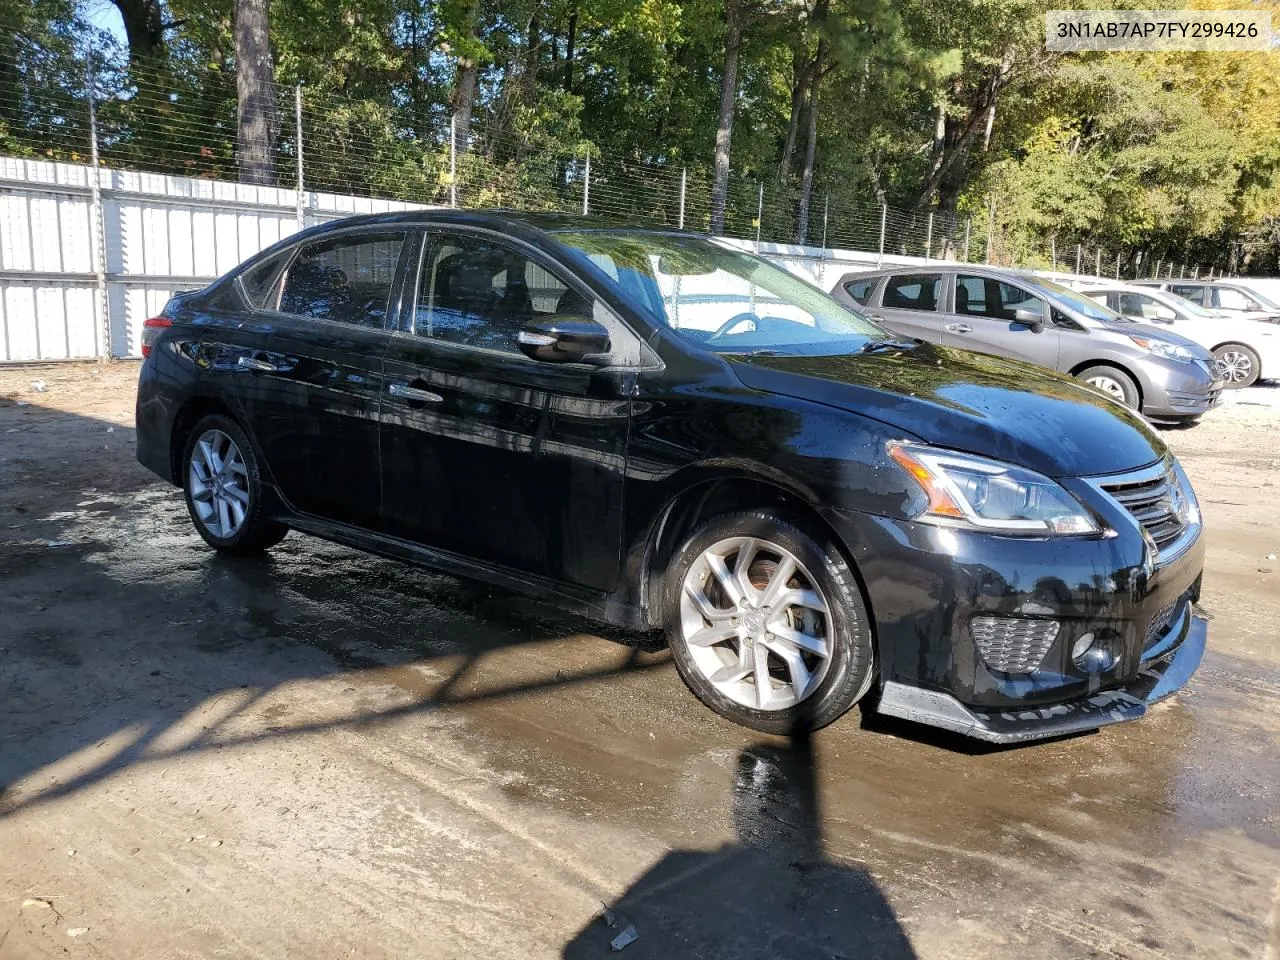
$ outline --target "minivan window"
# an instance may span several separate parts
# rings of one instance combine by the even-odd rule
[[[846,283],[844,288],[847,294],[858,303],[865,306],[869,301],[879,280],[878,276],[869,279],[855,280]]]
[[[384,326],[400,253],[405,237],[403,232],[350,234],[305,245],[287,272],[279,307],[282,312],[359,326],[380,329]]]
[[[939,274],[909,274],[893,276],[888,279],[882,298],[882,304],[884,308],[926,311],[937,311],[943,277]]]
[[[1038,310],[1043,316],[1044,308],[1043,301],[1033,294],[1018,286],[993,278],[962,274],[957,277],[955,297],[955,313],[986,317],[1007,322],[1015,322],[1017,309]]]

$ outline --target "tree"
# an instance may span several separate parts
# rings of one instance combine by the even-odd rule
[[[160,0],[112,0],[121,15],[127,40],[131,65],[138,67],[163,59],[166,53],[164,11]]]
[[[714,177],[711,199],[710,227],[711,233],[721,233],[724,229],[730,162],[730,154],[737,90],[738,59],[742,42],[742,0],[725,0],[725,30],[723,66],[720,87],[720,102],[715,142],[714,165]]]
[[[275,185],[274,157],[278,125],[269,29],[268,0],[235,0],[235,39],[237,103],[237,135],[236,139],[237,163],[241,182],[262,185]]]

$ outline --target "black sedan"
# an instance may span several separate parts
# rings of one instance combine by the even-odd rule
[[[1002,743],[1051,736],[1134,718],[1185,683],[1204,653],[1205,622],[1195,614],[1203,556],[1199,507],[1181,466],[1138,416],[1090,388],[1023,363],[901,339],[768,262],[686,233],[603,228],[591,222],[493,213],[426,211],[338,221],[287,238],[199,292],[177,296],[146,327],[137,413],[139,460],[183,490],[196,531],[215,549],[237,555],[265,550],[293,530],[542,596],[624,627],[665,629],[680,676],[707,706],[738,723],[773,733],[825,725],[863,698],[880,711]]]

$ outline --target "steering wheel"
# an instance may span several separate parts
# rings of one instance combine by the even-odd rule
[[[738,314],[731,318],[723,324],[708,338],[707,342],[721,338],[726,335],[737,325],[745,321],[752,321],[758,324],[762,320],[759,316],[750,311],[746,311]]]

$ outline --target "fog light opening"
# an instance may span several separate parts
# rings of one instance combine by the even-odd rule
[[[1083,673],[1103,673],[1113,668],[1117,660],[1116,654],[1105,641],[1091,633],[1086,633],[1079,638],[1073,646],[1071,653],[1073,662]]]

